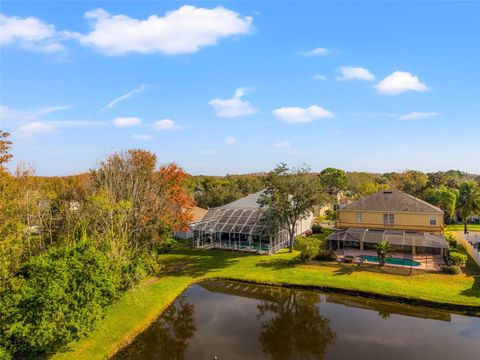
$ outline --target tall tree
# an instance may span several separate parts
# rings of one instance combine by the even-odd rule
[[[259,200],[259,203],[266,213],[269,224],[274,229],[282,228],[288,231],[289,237],[290,252],[293,251],[295,240],[295,230],[297,222],[307,217],[314,207],[321,203],[321,196],[318,181],[309,174],[310,169],[306,166],[291,170],[283,163],[278,166],[265,177],[265,182],[266,188]]]
[[[467,224],[469,217],[476,214],[480,214],[480,188],[475,182],[471,181],[465,181],[460,184],[459,189],[459,194],[457,204],[457,212],[461,217],[464,224],[464,231],[465,235],[468,231]]]
[[[424,200],[438,207],[444,211],[446,219],[450,219],[454,216],[457,200],[458,194],[458,190],[454,189],[450,189],[442,185],[436,188],[428,188],[425,192],[423,196]]]
[[[90,214],[97,214],[95,218],[89,217],[93,223],[105,218],[105,222],[113,225],[112,216],[119,220],[115,227],[95,226],[101,233],[93,234],[94,238],[103,239],[106,231],[114,231],[109,237],[116,236],[116,240],[128,239],[131,246],[135,248],[159,243],[176,230],[187,226],[192,215],[193,200],[184,187],[185,172],[175,164],[166,165],[157,170],[156,155],[147,151],[134,149],[123,152],[115,153],[100,163],[99,168],[91,172],[92,181],[91,204],[96,210],[90,208]]]
[[[319,175],[320,183],[323,189],[328,195],[332,196],[336,196],[341,191],[345,190],[347,186],[347,180],[346,176],[345,171],[329,167],[321,171]]]
[[[392,177],[391,182],[393,187],[397,189],[405,192],[411,195],[419,197],[421,195],[427,184],[428,176],[421,172],[413,170],[408,170],[402,173],[395,173]]]

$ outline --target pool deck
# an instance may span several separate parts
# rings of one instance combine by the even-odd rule
[[[410,253],[396,252],[392,254],[392,257],[402,258],[411,260],[419,262],[421,264],[418,266],[401,265],[393,264],[386,264],[385,266],[399,267],[403,267],[419,269],[426,270],[432,270],[439,271],[441,265],[446,264],[442,255],[421,254],[413,256]],[[360,263],[361,261],[359,257],[360,255],[364,255],[377,256],[377,253],[373,250],[365,250],[361,251],[357,249],[346,248],[348,249],[342,249],[336,250],[335,254],[337,257],[350,256],[354,256],[355,258],[354,263]]]

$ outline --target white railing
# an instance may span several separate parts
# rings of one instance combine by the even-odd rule
[[[469,254],[480,267],[480,253],[468,240],[469,233],[468,235],[467,233],[466,237],[462,235],[457,236],[457,240],[459,240],[459,242],[466,250]]]

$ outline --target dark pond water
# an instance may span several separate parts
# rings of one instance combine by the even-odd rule
[[[373,359],[392,360],[429,359],[480,360],[480,318],[464,316],[431,309],[315,292],[253,285],[226,281],[209,281],[191,287],[149,328],[137,337],[132,344],[116,355],[113,359],[215,359],[278,359]]]

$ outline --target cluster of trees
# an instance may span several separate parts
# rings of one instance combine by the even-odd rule
[[[186,185],[193,194],[197,206],[204,208],[218,207],[236,200],[249,194],[257,192],[263,189],[263,175],[228,175],[224,177],[208,176],[199,175],[201,176],[191,176],[187,178]]]
[[[105,307],[117,299],[122,292],[158,270],[160,266],[159,256],[171,242],[172,231],[188,226],[195,201],[185,186],[186,173],[174,163],[158,167],[156,156],[148,151],[132,150],[113,154],[88,173],[81,176],[61,178],[43,178],[35,176],[33,169],[20,165],[12,175],[4,167],[11,157],[8,133],[0,132],[0,357],[33,357],[57,351],[68,343],[90,332],[97,321],[104,315]]]

